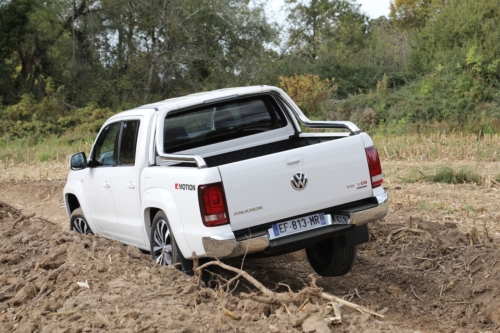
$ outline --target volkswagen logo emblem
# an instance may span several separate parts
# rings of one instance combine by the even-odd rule
[[[304,173],[298,172],[300,173],[296,173],[291,179],[291,184],[294,189],[298,191],[300,191],[306,188],[308,183],[308,181],[307,177]]]

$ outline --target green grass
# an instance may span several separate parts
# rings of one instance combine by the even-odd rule
[[[467,213],[471,212],[475,212],[475,208],[471,205],[466,205],[465,209]]]
[[[435,169],[434,174],[426,177],[428,181],[429,180],[433,182],[440,183],[456,183],[456,181],[453,169],[443,166],[437,166]]]
[[[432,212],[445,209],[445,207],[444,203],[440,202],[426,202],[423,201],[419,202],[419,210],[423,211]]]
[[[408,172],[407,172],[405,176],[400,176],[399,178],[405,183],[415,183],[420,181],[424,179],[425,178],[425,174],[418,168],[413,168]]]
[[[462,161],[473,160],[479,162],[493,162],[500,161],[500,134],[486,135],[459,133],[435,133],[415,133],[400,135],[383,135],[376,133],[372,137],[383,163],[390,163],[394,160],[418,162],[425,161]],[[76,130],[63,136],[38,137],[32,136],[11,139],[6,136],[0,137],[0,161],[25,162],[34,162],[67,161],[68,156],[79,151],[89,152],[96,134],[77,135],[83,131]],[[452,172],[443,167],[437,167],[436,170],[428,171],[417,169],[413,170],[407,175],[400,178],[405,182],[417,182],[421,180],[426,180],[438,182],[464,183],[477,183],[481,180],[475,169],[471,167],[464,167]],[[494,179],[500,183],[500,174]],[[425,179],[424,175],[430,177],[432,173],[432,179]]]
[[[38,162],[61,161],[67,161],[69,155],[80,151],[89,152],[94,138],[89,138],[73,140],[63,137],[52,136],[44,139],[37,139],[30,137],[12,139],[0,138],[0,161],[9,161],[17,163],[26,162]]]
[[[399,177],[404,183],[415,183],[421,181],[426,181],[438,183],[459,184],[467,183],[480,184],[481,182],[481,178],[475,168],[470,166],[462,166],[455,170],[449,167],[442,165],[436,165],[432,171],[426,170],[424,171],[419,168],[414,168],[410,169],[405,176]]]
[[[51,156],[52,155],[48,152],[44,152],[39,155],[39,161],[42,162],[46,162],[50,160]]]
[[[477,171],[474,167],[466,166],[461,166],[455,173],[456,182],[459,183],[474,183],[478,184],[482,181]]]
[[[475,168],[468,166],[462,166],[456,170],[441,165],[436,167],[434,174],[427,177],[427,180],[438,183],[458,184],[469,183],[473,183],[480,184],[480,177]]]

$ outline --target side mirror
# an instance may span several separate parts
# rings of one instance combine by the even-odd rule
[[[71,156],[70,161],[70,163],[69,163],[72,170],[81,170],[87,168],[87,161],[86,156],[84,152],[80,152]]]

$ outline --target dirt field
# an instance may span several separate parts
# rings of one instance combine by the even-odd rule
[[[221,269],[211,269],[217,274],[210,288],[199,286],[196,278],[186,276],[175,269],[155,266],[150,257],[135,248],[94,236],[83,236],[69,231],[62,199],[65,167],[49,168],[36,172],[16,172],[16,167],[6,165],[0,183],[0,332],[96,332],[100,331],[151,332],[330,332],[388,331],[407,332],[494,332],[500,329],[500,271],[497,261],[500,257],[499,211],[500,186],[491,179],[500,172],[497,163],[483,163],[478,165],[483,181],[481,185],[469,184],[452,185],[426,182],[406,183],[402,181],[410,168],[432,169],[433,163],[386,162],[384,163],[385,185],[391,195],[391,213],[385,220],[370,225],[370,242],[359,247],[359,254],[352,272],[345,276],[336,278],[317,278],[315,287],[308,276],[313,273],[302,252],[263,260],[245,260],[243,269],[269,289],[290,301],[268,304],[247,297],[263,295],[254,286],[242,278],[227,287],[226,282],[236,275]],[[382,314],[384,318],[342,307],[342,322],[333,324],[322,319],[334,317],[327,301],[320,297],[321,290]],[[241,258],[226,262],[236,268],[241,267]]]

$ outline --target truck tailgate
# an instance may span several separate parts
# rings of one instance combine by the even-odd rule
[[[370,177],[364,145],[360,136],[350,136],[291,150],[219,166],[227,202],[232,230],[239,230],[278,220],[300,215],[372,196]],[[304,174],[307,178],[307,186],[303,189],[295,189],[292,183],[292,178],[299,173]]]

